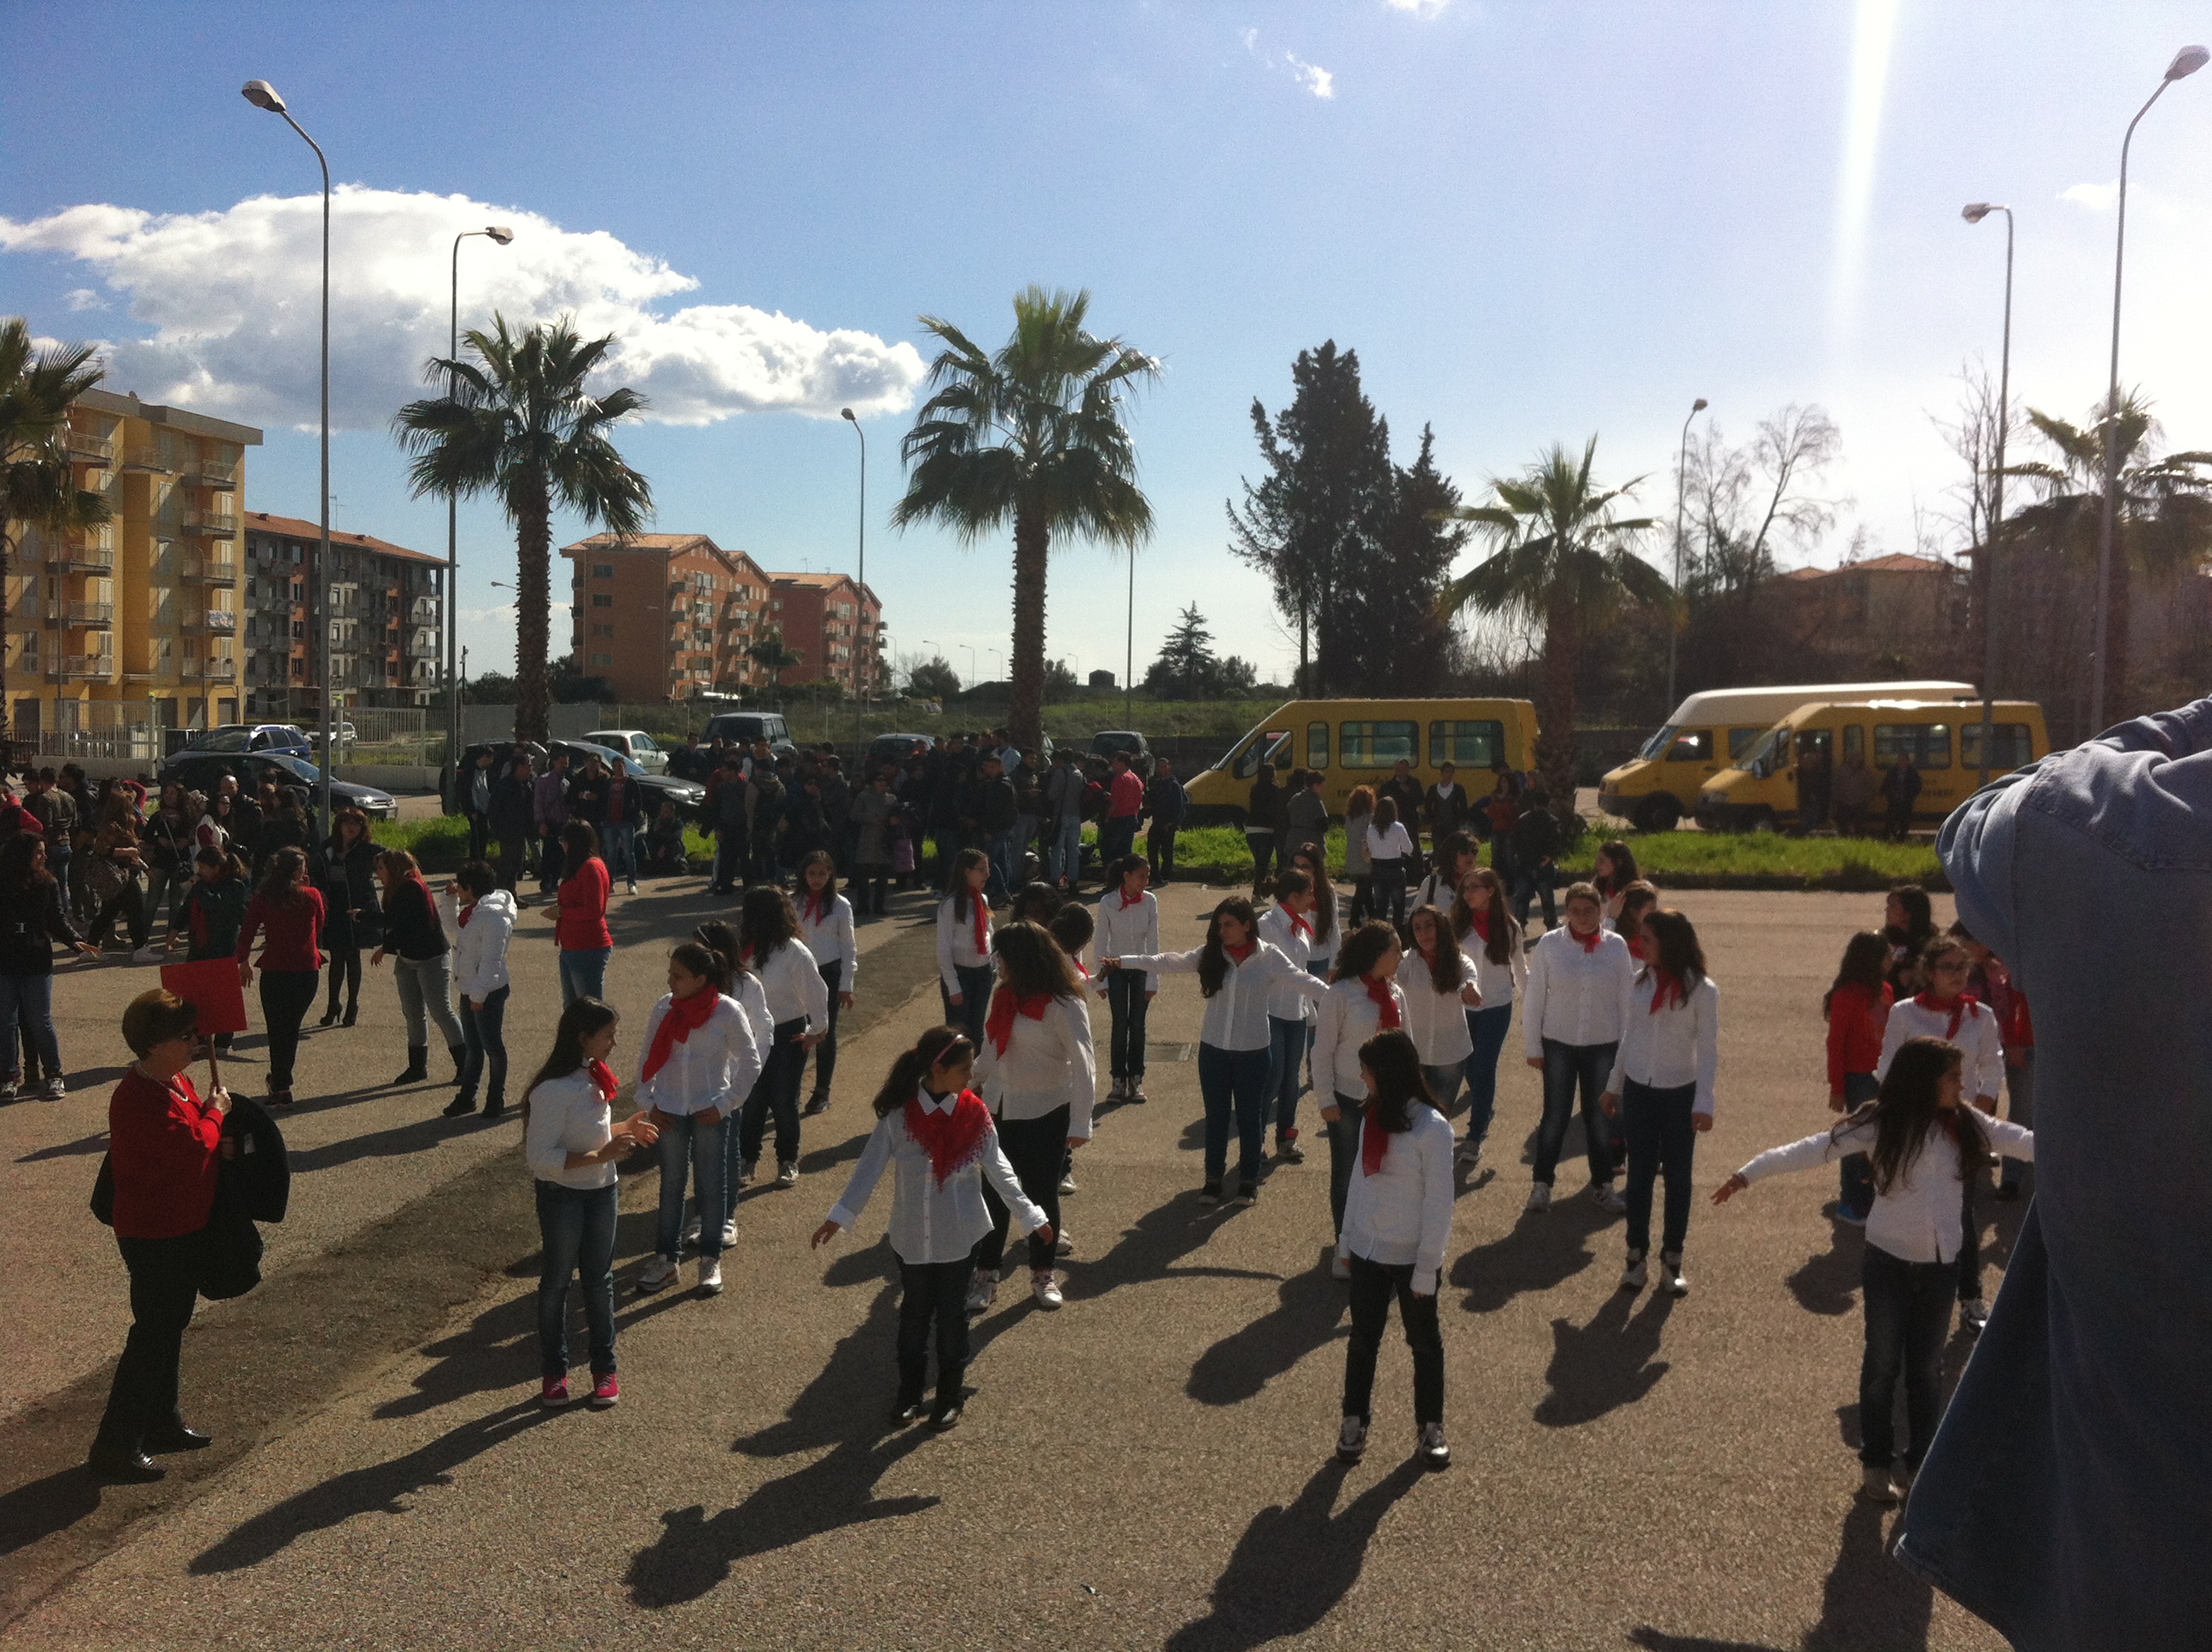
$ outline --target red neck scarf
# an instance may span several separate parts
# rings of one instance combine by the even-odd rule
[[[1079,957],[1071,957],[1071,961],[1084,980],[1088,981],[1091,979],[1091,972]]]
[[[476,902],[472,902],[468,905],[459,908],[457,914],[457,926],[464,930],[468,925],[474,912]]]
[[[953,1175],[978,1158],[992,1125],[988,1108],[973,1091],[963,1090],[951,1109],[942,1113],[923,1106],[919,1095],[907,1100],[902,1119],[909,1135],[928,1151],[936,1181],[941,1188]]]
[[[641,1081],[650,1081],[666,1063],[677,1045],[686,1043],[691,1033],[705,1024],[715,1009],[720,996],[709,986],[684,999],[673,999],[655,1030],[641,1072]]]
[[[826,883],[819,892],[810,890],[805,891],[800,910],[807,920],[817,926],[829,922],[836,896],[833,889]]]
[[[1686,1002],[1683,984],[1678,977],[1654,963],[1650,967],[1650,975],[1654,985],[1653,994],[1649,1013],[1656,1015],[1670,1005],[1683,1005]]]
[[[974,944],[980,956],[988,957],[988,904],[982,893],[971,889],[966,892],[969,907]]]
[[[1119,909],[1126,910],[1142,902],[1146,891],[1140,890],[1134,895],[1128,894],[1125,890],[1119,896]]]
[[[593,1060],[587,1064],[586,1069],[603,1102],[611,1102],[619,1090],[619,1082],[615,1073],[603,1060]]]
[[[1285,909],[1294,936],[1302,936],[1310,942],[1315,932],[1313,925],[1304,914]]]
[[[1644,938],[1640,934],[1626,940],[1632,958],[1639,962],[1649,962]]]
[[[1018,996],[1003,984],[994,990],[986,1022],[986,1036],[999,1055],[1004,1057],[1010,1044],[1017,1015],[1041,1023],[1052,999],[1050,993],[1038,993]]]
[[[1255,941],[1249,939],[1241,948],[1228,945],[1224,942],[1223,949],[1227,957],[1240,965],[1253,957],[1258,947]]]
[[[1361,1145],[1361,1162],[1363,1175],[1372,1175],[1379,1171],[1388,1151],[1390,1133],[1382,1126],[1379,1102],[1371,1099],[1365,1106]]]
[[[435,900],[426,882],[418,872],[407,874],[407,880],[420,892],[427,911],[434,916],[437,908]]]
[[[1566,932],[1579,944],[1586,954],[1594,953],[1601,944],[1606,932],[1601,926],[1584,937],[1570,929]]]
[[[1978,999],[1972,993],[1961,993],[1957,999],[1947,1001],[1936,998],[1931,992],[1922,992],[1912,1000],[1922,1008],[1933,1013],[1948,1013],[1948,1018],[1945,1037],[1955,1038],[1963,1020],[1969,1019],[1978,1013]]]
[[[1471,909],[1469,913],[1470,924],[1473,930],[1486,945],[1491,937],[1491,916],[1492,909],[1488,905],[1480,909]]]
[[[1361,981],[1370,999],[1377,1008],[1377,1031],[1401,1028],[1401,1019],[1397,1000],[1389,983],[1370,976],[1362,976]]]

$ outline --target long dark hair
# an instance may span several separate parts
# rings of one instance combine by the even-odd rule
[[[1856,986],[1875,998],[1886,981],[1890,944],[1881,932],[1864,930],[1853,935],[1848,941],[1833,981],[1821,1000],[1824,1020],[1829,1015],[1836,992],[1847,986]]]
[[[286,908],[301,900],[300,881],[307,868],[306,853],[295,846],[280,848],[270,857],[255,894],[271,905]]]
[[[1935,932],[1931,901],[1925,890],[1916,883],[1897,884],[1887,892],[1887,898],[1896,900],[1905,911],[1907,921],[1902,931],[1885,924],[1884,935],[1893,944],[1905,947],[1908,962],[1917,957],[1920,949]]]
[[[563,883],[576,876],[586,860],[600,858],[600,846],[598,831],[588,821],[572,819],[562,827],[561,841],[564,853]]]
[[[1370,919],[1349,934],[1337,954],[1329,978],[1332,982],[1355,980],[1366,975],[1390,946],[1398,943],[1397,930],[1385,920]]]
[[[738,934],[741,952],[748,947],[757,965],[763,965],[782,947],[794,939],[797,933],[796,914],[787,893],[774,884],[756,884],[746,891],[742,906]]]
[[[695,938],[680,943],[671,951],[670,962],[690,975],[706,979],[718,994],[726,994],[732,980],[730,964],[717,950]]]
[[[1639,937],[1644,916],[1657,906],[1659,896],[1656,888],[1648,881],[1639,878],[1624,887],[1620,892],[1621,908],[1616,921],[1616,929],[1626,941],[1633,942]]]
[[[1474,929],[1474,915],[1463,893],[1467,882],[1479,882],[1490,890],[1491,933],[1484,944],[1484,955],[1492,964],[1507,964],[1521,943],[1521,928],[1509,911],[1508,895],[1503,878],[1492,867],[1478,866],[1469,872],[1455,897],[1450,916],[1454,932],[1462,941]]]
[[[1221,934],[1221,920],[1224,915],[1237,920],[1246,927],[1249,942],[1257,944],[1256,916],[1251,901],[1241,896],[1231,896],[1218,902],[1210,918],[1197,970],[1201,997],[1210,998],[1220,990],[1227,977],[1229,962]]]
[[[956,920],[964,922],[970,919],[969,901],[971,892],[965,875],[971,870],[979,866],[986,869],[988,880],[988,856],[981,849],[969,848],[959,851],[954,859],[950,882],[950,894]]]
[[[50,872],[41,872],[34,877],[30,868],[34,853],[44,845],[44,838],[36,830],[21,833],[0,846],[0,886],[19,894],[54,881]]]
[[[1640,872],[1633,853],[1626,843],[1620,840],[1612,840],[1602,844],[1597,852],[1597,857],[1611,860],[1613,870],[1610,878],[1600,878],[1593,872],[1592,880],[1607,900],[1639,878]]]
[[[1434,905],[1425,903],[1414,908],[1407,919],[1407,932],[1414,937],[1414,951],[1419,955],[1418,924],[1425,915],[1431,921],[1436,951],[1428,963],[1432,988],[1439,994],[1456,994],[1463,985],[1464,970],[1455,937],[1446,914]]]
[[[939,1026],[925,1031],[911,1048],[896,1058],[872,1102],[875,1116],[880,1119],[903,1108],[933,1067],[966,1054],[972,1060],[975,1048],[964,1034],[949,1026]]]
[[[726,994],[738,978],[748,972],[737,934],[725,920],[713,920],[701,923],[695,929],[694,938],[714,953],[721,962],[723,979],[722,990]]]
[[[1007,988],[1021,998],[1042,992],[1059,999],[1076,999],[1082,994],[1081,981],[1067,955],[1044,926],[1027,920],[1015,920],[994,931],[991,951],[1006,967]]]
[[[619,1019],[617,1011],[600,999],[586,996],[572,1000],[563,1010],[557,1023],[552,1050],[524,1090],[522,1110],[525,1123],[528,1121],[532,1093],[538,1085],[581,1072],[586,1065],[583,1043]]]
[[[1644,918],[1644,932],[1648,941],[1645,962],[1638,979],[1648,976],[1653,969],[1663,969],[1679,982],[1685,995],[1706,976],[1706,962],[1692,920],[1680,911],[1657,908]]]
[[[1316,902],[1313,920],[1314,940],[1316,944],[1327,943],[1335,936],[1338,914],[1336,892],[1326,870],[1322,854],[1310,848],[1301,848],[1292,854],[1293,865],[1302,865],[1312,880]]]
[[[1391,827],[1398,823],[1399,818],[1397,806],[1394,799],[1385,796],[1376,800],[1371,822],[1371,829],[1381,835],[1387,835]]]
[[[1479,864],[1479,850],[1472,834],[1462,829],[1451,834],[1437,851],[1435,858],[1436,875],[1440,886],[1455,890],[1471,865]]]
[[[1037,880],[1026,884],[1015,893],[1012,904],[1011,920],[1048,925],[1061,904],[1061,896],[1050,884]]]
[[[1381,1031],[1361,1045],[1358,1053],[1360,1064],[1374,1079],[1375,1118],[1384,1131],[1395,1134],[1411,1129],[1411,1106],[1417,1102],[1435,1107],[1415,1043],[1402,1029]]]
[[[1964,1051],[1948,1040],[1923,1035],[1908,1040],[1895,1052],[1875,1101],[1855,1111],[1834,1127],[1832,1138],[1868,1121],[1876,1125],[1876,1140],[1869,1155],[1877,1190],[1887,1193],[1918,1159],[1931,1131],[1946,1115],[1937,1101],[1939,1082],[1948,1070],[1964,1066]],[[1949,1112],[1958,1144],[1961,1180],[1974,1174],[1990,1159],[1986,1137],[1972,1107],[1963,1100]]]

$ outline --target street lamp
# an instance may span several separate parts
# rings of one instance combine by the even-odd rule
[[[323,192],[320,331],[320,519],[314,599],[311,610],[315,616],[320,726],[320,787],[318,819],[320,839],[326,841],[331,834],[331,790],[334,722],[332,714],[330,638],[330,232],[331,191],[328,161],[319,146],[289,113],[284,100],[267,81],[254,78],[241,87],[241,94],[254,106],[279,115],[314,151],[321,169]]]
[[[1135,550],[1133,545],[1127,551],[1129,562],[1128,591],[1125,638],[1125,727],[1133,728],[1133,613]]]
[[[1993,738],[1993,682],[1995,671],[1995,634],[1993,623],[1994,557],[2002,517],[2008,412],[2009,337],[2013,289],[2014,210],[2003,203],[1972,203],[1962,208],[1962,217],[1970,224],[1978,223],[1992,212],[2003,212],[2008,227],[1999,404],[1990,497],[1978,581],[1983,642],[1983,676],[1980,784],[1985,787],[1990,780]]]
[[[858,568],[856,575],[858,623],[855,628],[854,682],[856,749],[862,744],[864,732],[865,689],[869,673],[868,639],[866,635],[867,592],[865,582],[865,546],[866,456],[865,433],[851,407],[841,408],[841,416],[851,424],[860,440],[860,462],[859,489]]]
[[[959,645],[971,655],[969,683],[971,689],[978,678],[977,649],[973,645]]]
[[[2199,70],[2212,57],[2212,51],[2202,46],[2189,46],[2176,53],[2157,88],[2128,125],[2123,144],[2118,190],[2113,310],[2108,391],[2104,422],[2104,490],[2100,529],[2094,634],[2096,640],[2090,720],[2093,732],[2102,732],[2105,724],[2111,622],[2110,590],[2118,503],[2118,482],[2120,456],[2117,439],[2119,347],[2127,175],[2130,149],[2136,127],[2167,86]]]
[[[1698,413],[1710,405],[1705,398],[1696,398],[1682,428],[1678,458],[1678,505],[1674,552],[1674,582],[1676,602],[1681,602],[1685,544],[1686,442],[1690,425]],[[1676,703],[1676,673],[1680,621],[1669,629],[1667,701],[1669,715]]]
[[[445,677],[448,704],[447,762],[457,766],[461,744],[461,714],[456,670],[457,653],[458,561],[457,553],[457,493],[448,493],[448,556],[447,561]],[[458,258],[461,240],[477,236],[486,237],[502,247],[513,242],[514,232],[507,225],[491,225],[456,234],[453,246],[448,361],[457,364],[449,370],[449,399],[458,401]]]

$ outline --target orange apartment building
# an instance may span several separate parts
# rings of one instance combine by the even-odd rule
[[[773,628],[780,630],[786,646],[805,656],[800,663],[781,674],[784,684],[795,687],[822,680],[836,681],[854,695],[873,695],[881,689],[881,605],[872,592],[842,574],[770,574],[773,587],[770,605]]]
[[[772,578],[742,551],[723,550],[705,535],[646,533],[623,539],[601,533],[562,549],[573,563],[572,657],[581,672],[605,678],[624,703],[664,703],[766,685],[767,676],[746,653],[769,628]]]

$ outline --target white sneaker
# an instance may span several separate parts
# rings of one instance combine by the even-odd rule
[[[1971,1333],[1978,1334],[1986,1327],[1989,1318],[1989,1309],[1984,1298],[1977,1297],[1960,1303],[1960,1312],[1962,1327]]]
[[[1526,1211],[1533,1212],[1548,1212],[1553,1203],[1553,1190],[1550,1184],[1536,1182],[1532,1185],[1525,1207]]]
[[[1626,1201],[1610,1182],[1591,1184],[1592,1195],[1600,1208],[1609,1214],[1621,1214],[1626,1212]]]
[[[1473,1167],[1480,1163],[1482,1151],[1480,1143],[1470,1140],[1463,1143],[1455,1155],[1458,1163]]]
[[[966,1312],[972,1316],[988,1312],[994,1302],[999,1283],[995,1271],[979,1270],[972,1279],[966,1300]]]
[[[726,1250],[734,1247],[737,1242],[737,1225],[733,1218],[725,1222],[722,1227],[722,1240],[723,1248]]]
[[[779,1166],[775,1185],[783,1187],[794,1187],[799,1178],[799,1169],[796,1161],[781,1161]]]
[[[1120,1102],[1125,1100],[1127,1093],[1127,1082],[1125,1078],[1116,1078],[1112,1080],[1105,1099],[1111,1102]]]
[[[1450,1449],[1445,1439],[1441,1422],[1430,1422],[1420,1425],[1417,1443],[1417,1454],[1422,1460],[1425,1467],[1432,1470],[1440,1470],[1449,1467],[1450,1461]]]
[[[708,1258],[702,1260],[699,1270],[698,1288],[701,1294],[708,1296],[719,1295],[724,1287],[719,1258]]]
[[[39,1092],[39,1099],[52,1102],[65,1100],[67,1093],[64,1079],[58,1075],[47,1078]]]
[[[1073,1194],[1078,1192],[1078,1187],[1071,1171],[1061,1177],[1058,1185],[1058,1192],[1063,1195]]]
[[[1662,1254],[1662,1289],[1668,1294],[1678,1297],[1686,1297],[1689,1292],[1689,1285],[1681,1268],[1680,1257],[1669,1258]]]
[[[162,962],[168,955],[161,945],[150,944],[139,949],[132,954],[132,961],[140,963],[157,963]]]
[[[696,1246],[700,1240],[702,1230],[702,1218],[695,1214],[687,1224],[683,1231],[683,1240],[684,1243]]]
[[[1055,1255],[1064,1257],[1073,1254],[1074,1248],[1072,1239],[1063,1229],[1057,1233],[1054,1244]]]
[[[1357,1416],[1346,1415],[1342,1418],[1336,1450],[1339,1460],[1347,1464],[1356,1464],[1363,1457],[1366,1446],[1368,1430],[1367,1424]]]
[[[1051,1269],[1033,1270],[1032,1283],[1032,1297],[1041,1309],[1055,1311],[1064,1304],[1064,1297]]]
[[[1331,1264],[1331,1277],[1337,1280],[1347,1280],[1352,1277],[1348,1260],[1343,1254],[1340,1253],[1333,1258]]]
[[[1648,1283],[1648,1272],[1645,1256],[1639,1253],[1632,1253],[1620,1278],[1620,1288],[1626,1291],[1640,1291]]]
[[[1901,1500],[1901,1492],[1893,1481],[1890,1468],[1868,1465],[1863,1468],[1863,1479],[1859,1495],[1866,1500],[1883,1506],[1894,1505]]]
[[[678,1272],[678,1265],[674,1260],[656,1254],[646,1266],[638,1277],[635,1288],[640,1294],[653,1292],[665,1287],[674,1280]]]

